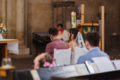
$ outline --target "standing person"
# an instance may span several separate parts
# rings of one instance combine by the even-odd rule
[[[85,44],[88,50],[89,50],[88,53],[82,56],[80,56],[78,60],[78,64],[81,64],[86,62],[84,61],[89,61],[93,62],[92,59],[92,58],[97,57],[108,57],[109,59],[109,57],[106,53],[101,51],[99,48],[99,34],[96,32],[89,32],[89,34],[88,32],[86,36],[86,40]]]
[[[58,37],[63,40],[63,41],[68,42],[69,39],[67,30],[64,29],[63,24],[59,24],[57,25],[58,31]]]

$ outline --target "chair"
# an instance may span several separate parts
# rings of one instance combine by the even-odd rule
[[[71,49],[70,48],[68,49],[54,49],[54,58],[56,58],[56,66],[59,66],[70,65],[71,57]]]
[[[85,47],[81,48],[80,47],[76,47],[75,46],[74,51],[72,54],[71,64],[77,64],[78,58],[83,55],[87,53],[88,51]]]
[[[104,72],[111,71],[115,70],[114,66],[110,59],[107,57],[94,57],[96,58],[92,58],[93,62],[97,65],[99,72]]]
[[[120,59],[116,59],[118,60],[112,60],[111,62],[113,63],[116,70],[120,70]]]

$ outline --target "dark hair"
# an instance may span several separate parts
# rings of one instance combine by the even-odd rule
[[[57,24],[57,27],[61,26],[61,28],[63,28],[63,24]]]
[[[59,33],[58,32],[57,28],[50,28],[49,30],[49,34],[51,34],[51,35],[55,36]]]
[[[100,38],[98,33],[96,32],[88,32],[86,36],[86,40],[90,43],[91,46],[99,46],[99,38]]]
[[[49,54],[48,53],[45,57],[47,62],[52,63],[53,61],[52,56]]]
[[[46,62],[52,63],[53,61],[52,56],[49,54],[48,54],[44,56],[46,57],[45,58]],[[44,67],[44,63],[45,63],[43,58],[40,62],[40,67]]]
[[[70,34],[74,34],[74,39],[76,39],[78,33],[78,29],[74,28],[72,28],[69,30]]]

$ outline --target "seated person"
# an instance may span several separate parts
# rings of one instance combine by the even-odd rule
[[[35,68],[38,67],[39,63],[40,60],[44,58],[47,54],[51,55],[52,58],[54,55],[54,49],[68,49],[69,48],[67,43],[58,38],[58,30],[55,28],[50,28],[49,30],[49,34],[52,40],[52,43],[51,41],[48,45],[47,43],[46,49],[46,52],[43,54],[38,55],[34,60],[34,66]]]
[[[75,28],[71,28],[69,32],[69,36],[70,42],[68,43],[69,47],[69,49],[70,47],[72,51],[74,51],[74,47],[78,47],[78,45],[76,41],[76,37],[78,33],[78,30]]]
[[[68,42],[69,39],[67,30],[66,30],[63,28],[63,24],[59,24],[57,25],[58,31],[58,37],[63,40],[63,41]]]
[[[42,53],[34,59],[34,69],[37,69],[42,67],[43,69],[43,67],[46,68],[51,68],[55,66],[55,59],[51,59],[53,58],[48,54],[46,53]]]
[[[106,53],[102,52],[99,48],[99,38],[100,38],[98,33],[96,32],[89,32],[88,34],[87,32],[86,39],[86,43],[85,41],[86,46],[88,49],[89,50],[88,53],[80,57],[79,58],[77,63],[80,64],[85,63],[85,61],[89,61],[93,62],[92,59],[92,58],[97,57],[108,57],[109,59],[109,57]]]
[[[52,57],[54,53],[54,49],[68,49],[69,48],[67,43],[58,38],[58,30],[55,28],[50,28],[49,30],[49,34],[51,38],[53,41],[48,44],[47,44],[46,48],[46,52],[50,54]]]

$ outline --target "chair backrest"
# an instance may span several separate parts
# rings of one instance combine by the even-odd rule
[[[99,72],[105,72],[115,70],[114,66],[111,61],[108,57],[94,57],[96,58],[92,58],[93,62],[97,65]]]
[[[76,47],[75,46],[74,51],[72,54],[71,64],[76,64],[78,60],[79,57],[86,54],[88,51],[84,46],[84,48]]]
[[[114,64],[115,69],[120,70],[120,59],[116,59],[118,60],[114,60],[110,61]]]
[[[56,66],[70,65],[71,55],[71,49],[70,48],[68,49],[54,49],[54,58],[56,58]]]

